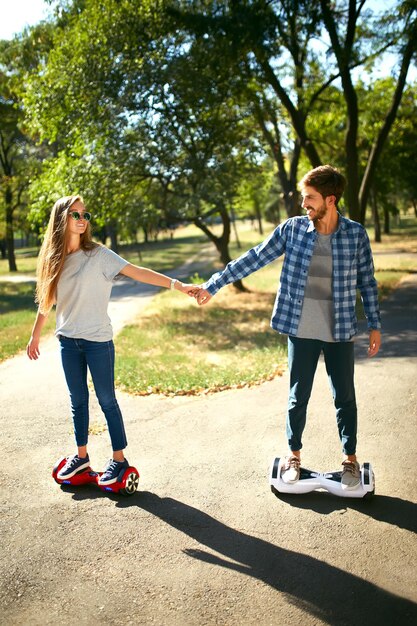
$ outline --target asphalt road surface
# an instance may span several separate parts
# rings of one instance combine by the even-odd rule
[[[67,395],[55,339],[44,341],[40,360],[31,363],[23,354],[0,365],[1,468],[1,621],[2,625],[111,625],[126,624],[259,626],[304,624],[405,625],[417,624],[417,476],[416,471],[417,275],[408,278],[384,305],[384,345],[378,358],[366,359],[366,336],[358,338],[356,380],[359,411],[359,460],[372,462],[376,476],[376,496],[370,500],[345,499],[322,492],[276,498],[268,485],[269,466],[274,456],[285,453],[284,421],[288,383],[287,374],[258,387],[196,397],[134,397],[118,393],[129,439],[127,458],[141,473],[139,492],[128,498],[105,494],[93,486],[63,489],[52,481],[51,470],[57,458],[74,450]],[[316,376],[305,435],[303,465],[319,471],[338,470],[341,458],[333,407],[322,362]],[[92,435],[89,448],[93,467],[100,470],[109,456],[108,432]],[[112,307],[117,329],[140,307],[137,298],[120,296]],[[101,420],[99,407],[91,398],[92,423]]]

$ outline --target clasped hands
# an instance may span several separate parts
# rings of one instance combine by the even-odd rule
[[[178,289],[191,297],[194,297],[199,305],[203,305],[207,304],[212,297],[208,291],[200,286],[193,284],[188,284],[182,283],[178,281],[179,284]]]

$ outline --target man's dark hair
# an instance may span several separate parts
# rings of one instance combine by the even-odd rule
[[[300,182],[300,186],[310,186],[317,190],[324,198],[334,195],[336,199],[335,204],[337,205],[343,194],[346,183],[345,177],[335,168],[329,165],[324,165],[315,168],[306,173]]]

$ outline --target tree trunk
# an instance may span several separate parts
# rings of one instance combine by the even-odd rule
[[[358,157],[356,142],[358,123],[357,110],[354,119],[349,118],[345,141],[346,157],[346,176],[347,182],[345,195],[349,216],[352,220],[359,222],[364,223],[365,215],[361,219],[361,213],[359,199],[359,190]],[[356,101],[356,93],[355,98]]]
[[[259,200],[255,192],[255,194],[253,200],[255,214],[258,224],[259,233],[263,236],[262,214],[261,216],[261,213]]]
[[[211,232],[207,225],[203,221],[199,215],[193,220],[195,225],[203,231],[206,235],[214,244],[219,254],[221,262],[225,266],[232,260],[228,248],[230,240],[230,232],[231,228],[230,217],[226,208],[222,203],[219,208],[219,212],[221,216],[223,224],[223,233],[219,238]],[[234,287],[239,291],[243,292],[247,291],[241,280],[240,280],[233,283]]]
[[[291,217],[302,214],[301,204],[299,200],[299,193],[297,187],[298,166],[301,155],[301,145],[298,138],[295,141],[293,151],[290,162],[290,171],[289,176],[290,192],[288,201],[289,205],[287,211],[288,217]],[[290,213],[288,213],[289,209]]]
[[[237,246],[239,250],[240,250],[242,246],[241,245],[238,234],[236,223],[236,218],[235,213],[233,208],[231,208],[232,220],[233,228],[235,235]]]
[[[390,213],[389,211],[385,206],[384,211],[384,234],[389,235],[390,233]]]
[[[290,116],[293,127],[296,133],[301,147],[304,151],[313,168],[321,165],[321,161],[319,155],[313,142],[310,138],[307,132],[305,114],[296,107],[288,95],[287,91],[280,82],[273,69],[267,60],[261,56],[257,55],[259,63],[264,73],[265,78],[272,88]]]
[[[361,215],[359,199],[359,163],[357,142],[359,114],[357,96],[352,80],[350,66],[353,52],[357,19],[363,2],[358,7],[355,0],[348,0],[348,15],[347,28],[343,40],[337,22],[337,14],[335,5],[328,0],[320,0],[324,24],[331,41],[333,52],[336,58],[342,84],[343,94],[347,109],[347,126],[345,138],[347,185],[345,195],[350,218],[356,221],[361,221]]]
[[[290,164],[290,175],[286,180],[285,187],[283,187],[283,178],[279,176],[281,185],[284,189],[283,196],[287,217],[293,217],[302,214],[301,205],[299,199],[299,193],[297,187],[297,179],[298,165],[301,154],[301,145],[298,139],[295,142]]]
[[[282,196],[288,218],[300,214],[300,206],[298,202],[297,177],[298,165],[301,153],[301,140],[297,137],[294,143],[294,147],[291,158],[289,175],[287,172],[285,164],[286,160],[283,153],[281,142],[281,138],[278,121],[275,116],[273,111],[264,111],[260,100],[254,100],[255,114],[263,135],[271,150],[271,152],[277,166],[277,173],[282,191]],[[269,129],[266,123],[268,116],[274,128],[274,135]]]
[[[118,253],[118,241],[117,226],[114,225],[116,224],[112,224],[106,228],[108,228],[108,235],[110,238],[110,244],[111,250],[115,252],[116,253]]]
[[[374,222],[375,242],[381,242],[381,228],[378,210],[376,194],[375,189],[373,189],[371,195],[371,201],[372,213]]]

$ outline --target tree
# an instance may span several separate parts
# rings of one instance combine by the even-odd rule
[[[111,197],[111,214],[106,210],[106,219],[116,219],[129,198],[147,185],[160,190],[160,210],[162,215],[175,214],[181,219],[192,220],[215,244],[224,263],[230,260],[228,245],[230,234],[230,208],[245,169],[254,167],[254,152],[245,122],[245,111],[230,96],[230,75],[207,64],[207,54],[202,44],[194,49],[193,63],[189,64],[187,36],[173,28],[163,9],[164,3],[145,2],[140,5],[109,0],[105,4],[106,11],[97,11],[97,1],[73,4],[57,24],[52,49],[41,72],[32,72],[24,100],[32,126],[42,139],[61,144],[60,161],[74,163],[73,158],[84,164],[73,168],[75,179],[89,171],[100,178],[106,168],[112,173],[111,184],[106,184],[107,200]],[[221,216],[224,227],[221,236],[215,236],[206,220],[216,213]],[[55,179],[62,174],[62,166],[54,167],[52,160],[44,174]]]
[[[26,219],[26,212],[29,199],[28,190],[31,179],[39,170],[41,161],[47,156],[46,146],[37,146],[25,123],[25,114],[22,106],[21,91],[25,72],[36,66],[43,50],[49,48],[49,27],[42,25],[17,37],[10,41],[0,41],[0,173],[1,177],[0,186],[2,197],[1,205],[4,209],[5,221],[5,238],[10,271],[17,271],[14,240],[16,214],[20,213],[20,220],[23,225]]]
[[[416,206],[417,190],[417,181],[410,163],[414,163],[417,157],[417,130],[415,122],[417,112],[416,85],[411,85],[405,92],[395,120],[393,124],[393,129],[384,146],[371,188],[371,202],[375,220],[375,241],[381,241],[382,231],[387,235],[390,231],[390,217],[399,214],[400,209],[406,210],[411,206]],[[391,97],[395,87],[395,83],[390,76],[376,81],[370,86],[364,84],[363,89],[362,100],[365,104],[365,109],[362,119],[363,123],[361,133],[363,146],[362,155],[368,154],[371,131],[374,127],[384,124],[380,111],[385,109],[385,101]],[[380,223],[380,212],[381,208],[383,213],[383,229]]]
[[[0,186],[2,197],[1,203],[4,209],[5,231],[5,237],[9,269],[12,273],[17,271],[14,242],[14,218],[16,210],[22,205],[24,196],[28,186],[28,179],[27,174],[33,161],[32,147],[30,141],[21,129],[23,117],[21,109],[19,109],[17,100],[10,87],[10,80],[4,72],[0,72],[0,176]]]
[[[365,4],[365,0],[358,3],[354,0],[350,0],[338,10],[333,7],[328,0],[320,0],[324,23],[330,38],[332,48],[340,75],[347,109],[347,128],[345,142],[348,184],[347,199],[352,217],[363,223],[369,194],[373,178],[381,153],[397,114],[406,82],[409,66],[417,50],[417,11],[412,2],[401,2],[394,8],[400,20],[391,11],[376,23],[379,28],[383,27],[384,35],[390,37],[389,44],[383,43],[382,50],[392,47],[397,50],[400,66],[394,92],[382,126],[374,137],[367,161],[366,168],[360,181],[359,176],[358,137],[359,113],[357,93],[352,80],[352,68],[361,63],[357,32],[368,30],[368,36],[372,36],[378,41],[376,33],[370,33],[364,22],[358,27],[360,12]],[[341,34],[340,22],[344,23],[344,33]]]
[[[384,14],[375,14],[370,10],[365,10],[366,0],[349,0],[310,2],[302,0],[248,1],[221,5],[211,1],[193,3],[191,10],[188,2],[175,2],[171,10],[180,25],[200,37],[209,37],[213,42],[211,50],[220,49],[224,59],[224,48],[230,50],[227,59],[232,67],[239,68],[243,62],[276,95],[285,111],[297,138],[294,144],[294,153],[299,145],[313,167],[321,163],[321,149],[314,141],[309,131],[309,120],[314,116],[317,101],[330,85],[340,82],[345,103],[346,123],[344,147],[348,185],[346,198],[351,218],[363,222],[371,183],[382,151],[400,104],[409,67],[415,57],[417,43],[417,24],[415,4],[407,0],[398,2]],[[387,49],[398,57],[399,67],[394,94],[384,116],[384,123],[373,138],[365,170],[361,172],[358,152],[360,113],[353,72],[361,66],[367,73]]]

